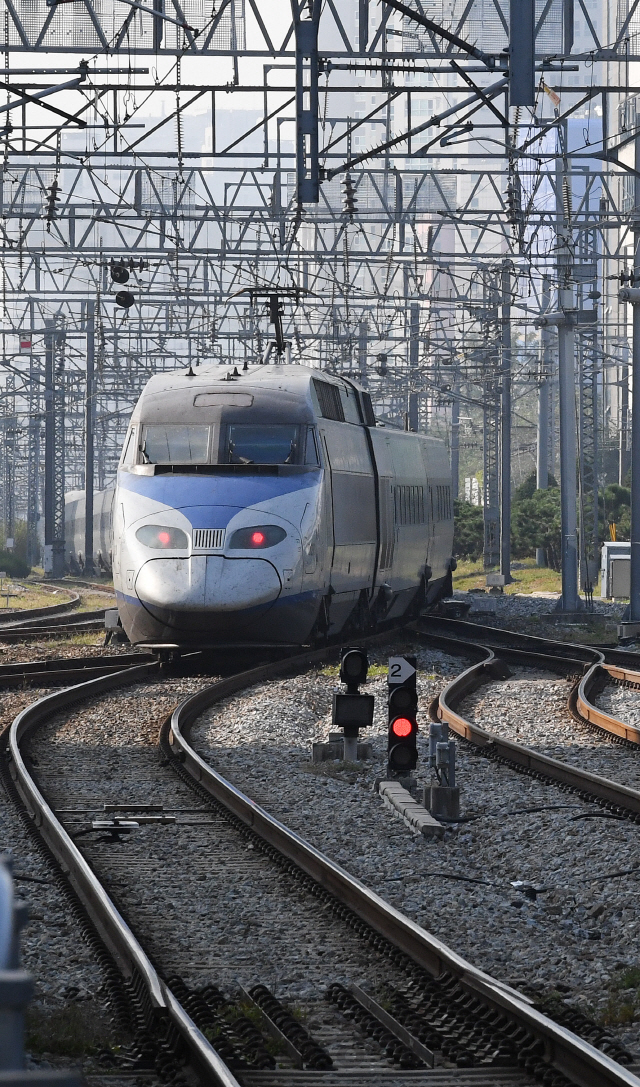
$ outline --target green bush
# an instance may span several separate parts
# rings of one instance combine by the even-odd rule
[[[477,561],[482,554],[484,546],[484,535],[483,508],[457,499],[454,503],[454,533],[453,554],[457,557],[471,561]]]
[[[561,520],[560,489],[556,485],[546,490],[535,490],[530,498],[514,501],[512,508],[512,550],[515,558],[525,558],[534,555],[536,548],[544,548],[547,556],[547,564],[554,570],[560,570],[561,552]]]
[[[0,549],[0,570],[4,571],[8,575],[12,577],[27,577],[30,572],[30,566],[18,555],[11,551],[4,550]]]
[[[544,548],[547,553],[547,563],[554,569],[560,569],[561,542],[560,491],[552,476],[548,490],[535,490],[535,473],[514,492],[512,507],[511,545],[514,558],[524,558],[534,555],[537,548]],[[456,501],[454,505],[455,526],[454,541],[454,556],[471,561],[476,561],[482,556],[484,544],[483,508],[461,501]]]
[[[630,536],[630,489],[616,484],[609,484],[603,492],[601,501],[602,515],[601,535],[603,539],[609,539],[609,522],[615,522],[617,540],[628,540]]]
[[[523,500],[532,498],[537,489],[537,476],[534,470],[519,487],[515,489],[513,493],[512,502],[515,504]],[[558,486],[557,482],[553,475],[549,473],[548,480],[548,488],[554,488]]]

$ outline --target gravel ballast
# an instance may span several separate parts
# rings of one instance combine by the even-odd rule
[[[601,691],[594,699],[595,705],[610,715],[630,725],[640,729],[640,690],[623,685],[610,684]]]
[[[355,767],[310,763],[311,744],[329,737],[332,693],[338,678],[319,669],[304,676],[266,683],[209,710],[193,727],[192,738],[201,755],[239,788],[480,968],[530,993],[549,993],[559,986],[565,1000],[578,1003],[615,1025],[618,1037],[635,1051],[640,1050],[640,1036],[636,1025],[617,1022],[627,1015],[618,1005],[636,999],[619,990],[620,978],[640,961],[640,927],[636,920],[638,877],[635,872],[640,827],[608,818],[598,807],[480,756],[471,744],[457,743],[458,773],[464,815],[470,820],[439,842],[417,837],[383,805],[373,786],[386,772],[386,676],[378,675],[367,684],[367,691],[376,695],[376,716],[371,735],[374,759]],[[473,697],[496,699],[491,721],[482,707],[472,712],[483,727],[507,730],[507,718],[521,731],[510,738],[535,744],[559,758],[568,747],[571,761],[581,765],[610,757],[607,743],[563,724],[557,733],[553,722],[563,717],[567,682],[535,674],[522,689],[497,684]],[[419,780],[428,782],[426,766],[429,700],[468,662],[409,644],[404,650],[418,655],[421,722]],[[370,659],[383,665],[387,654],[377,650]],[[543,728],[536,740],[533,726],[539,717]],[[625,771],[630,778],[635,769],[631,761]],[[625,753],[615,747],[614,760]]]

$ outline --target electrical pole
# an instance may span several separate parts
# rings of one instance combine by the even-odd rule
[[[45,323],[44,339],[45,343],[45,466],[44,501],[44,556],[43,563],[45,575],[53,576],[54,505],[54,374],[54,343],[55,329],[53,320],[47,319]]]
[[[512,352],[511,333],[511,263],[505,260],[502,270],[501,284],[502,306],[501,366],[501,493],[500,532],[500,572],[504,577],[504,585],[512,582],[510,571],[511,551],[510,542],[511,520],[511,356]]]
[[[549,438],[549,377],[550,355],[550,330],[544,325],[541,329],[541,371],[538,388],[537,450],[536,473],[536,488],[542,490],[546,490],[548,486]],[[550,309],[550,284],[548,276],[543,276],[542,299],[543,313]],[[547,566],[545,548],[536,548],[536,563],[539,568]]]
[[[85,436],[85,539],[84,543],[85,555],[85,572],[89,575],[94,575],[94,429],[95,407],[94,376],[95,352],[95,302],[91,299],[87,303],[86,330],[87,340],[86,349]]]
[[[419,414],[418,393],[412,390],[417,378],[419,355],[420,310],[419,303],[411,303],[409,313],[409,345],[410,389],[408,402],[409,422],[409,429],[413,432],[417,432],[419,428]]]
[[[40,412],[41,368],[38,362],[31,355],[29,365],[29,408],[28,431],[27,512],[27,561],[30,566],[37,566],[39,559],[38,523],[39,511],[39,473],[41,417]]]
[[[640,287],[622,288],[619,294],[619,300],[632,303],[633,321],[632,360],[631,452],[631,502],[630,565],[630,601],[618,630],[619,638],[636,638],[640,632]],[[633,283],[640,278],[640,136],[636,136],[635,143],[634,206],[632,222],[634,239]]]
[[[457,500],[459,493],[459,433],[460,401],[459,397],[460,391],[459,383],[456,381],[453,387],[453,396],[451,420],[451,461],[452,495],[453,499]]]
[[[566,160],[566,131],[559,130],[559,137],[562,142],[563,158],[559,161],[556,173],[556,220],[558,287],[558,311],[540,316],[535,323],[539,328],[554,325],[558,328],[558,381],[560,440],[561,531],[562,593],[556,610],[572,613],[583,606],[578,593],[577,504],[577,462],[575,372],[575,334],[576,314],[572,281],[573,263],[571,228],[571,186]]]

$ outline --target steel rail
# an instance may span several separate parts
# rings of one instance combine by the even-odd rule
[[[130,666],[152,663],[157,659],[152,654],[130,653],[121,655],[76,657],[24,662],[16,662],[0,666],[0,688],[8,686],[20,687],[26,684],[37,686],[71,685],[118,671]]]
[[[124,976],[141,982],[148,996],[153,1015],[168,1017],[174,1024],[186,1042],[192,1059],[203,1074],[206,1082],[221,1087],[241,1087],[233,1075],[158,974],[142,947],[85,859],[46,801],[27,769],[21,751],[21,743],[25,737],[50,719],[53,714],[78,702],[145,678],[159,671],[159,663],[149,663],[133,667],[50,694],[37,701],[19,713],[10,727],[8,739],[9,770],[25,807],[92,919],[102,940],[110,951]]]
[[[0,634],[18,632],[23,628],[32,627],[37,629],[51,625],[51,627],[69,625],[76,625],[93,621],[103,621],[105,608],[89,610],[85,612],[77,611],[68,616],[65,609],[59,614],[47,613],[36,617],[26,612],[24,619],[13,619],[9,622],[0,626]],[[74,607],[79,606],[74,603]]]
[[[439,631],[444,623],[448,629],[454,628],[454,638],[436,634],[434,639],[447,647],[455,645],[461,648],[467,646],[466,653],[473,644],[480,650],[491,650],[506,660],[515,660],[524,665],[539,664],[552,670],[556,667],[581,667],[584,673],[577,686],[572,689],[568,701],[569,710],[578,718],[615,737],[640,746],[640,728],[627,724],[597,707],[591,699],[592,693],[597,693],[609,678],[640,686],[640,672],[627,667],[629,660],[640,667],[640,656],[608,647],[597,647],[540,638],[455,620],[429,620],[427,625]],[[481,633],[481,640],[467,642],[466,635]],[[461,639],[457,632],[464,629],[465,638]],[[421,633],[426,634],[424,620],[421,626]],[[606,656],[613,658],[613,662],[606,662]],[[570,657],[561,654],[572,653]],[[435,636],[429,634],[430,641]],[[509,640],[511,644],[501,644]],[[590,656],[592,664],[587,663]]]
[[[201,786],[266,841],[346,905],[373,928],[436,977],[450,971],[471,994],[518,1022],[544,1043],[546,1061],[581,1087],[640,1087],[640,1079],[600,1051],[533,1008],[526,997],[471,965],[454,951],[393,908],[379,896],[265,811],[206,764],[189,744],[186,734],[193,721],[210,705],[259,681],[305,668],[338,653],[335,646],[261,666],[220,681],[182,702],[170,719],[170,743],[180,763]],[[9,768],[17,789],[36,826],[64,871],[123,973],[141,983],[149,996],[153,1014],[170,1018],[187,1044],[193,1062],[214,1087],[240,1087],[236,1079],[155,970],[146,953],[36,785],[27,768],[21,752],[21,742],[62,708],[155,674],[160,665],[146,663],[49,694],[22,711],[13,722],[8,733]],[[386,632],[366,640],[370,644],[390,635]]]
[[[169,1017],[187,1045],[192,1062],[202,1074],[204,1082],[219,1087],[241,1087],[215,1049],[203,1035],[167,985],[160,977],[140,944],[84,857],[47,803],[27,768],[21,752],[21,742],[59,711],[84,700],[158,673],[161,665],[157,661],[124,669],[47,695],[25,708],[0,737],[0,751],[5,744],[11,778],[26,809],[91,918],[102,940],[111,953],[124,976],[138,982],[146,992],[154,1016]],[[242,673],[242,680],[234,685],[235,676],[214,685],[221,698],[231,691],[291,670],[306,668],[311,663],[318,663],[338,653],[338,646],[330,646],[314,652],[306,653]],[[389,638],[389,630],[360,640],[368,645]]]
[[[40,627],[36,626],[15,627],[4,629],[0,628],[0,643],[6,643],[10,644],[18,642],[50,638],[59,638],[63,635],[83,633],[94,633],[104,629],[104,621],[100,619],[93,619],[85,620],[80,618],[74,623],[66,623],[55,626]]]
[[[37,618],[53,616],[79,607],[81,603],[81,598],[79,594],[74,592],[70,589],[64,589],[71,594],[71,600],[67,601],[58,602],[54,604],[31,609],[11,609],[11,613],[0,615],[0,630],[8,626],[23,620],[25,623]]]
[[[450,682],[431,704],[429,713],[433,721],[445,721],[454,732],[481,748],[489,748],[492,754],[504,759],[529,772],[541,775],[594,797],[640,818],[640,791],[552,758],[527,747],[488,731],[464,718],[456,708],[461,701],[485,683],[501,677],[497,667],[500,660],[491,649],[486,648],[486,658],[471,666]],[[462,642],[457,642],[458,647],[462,649]]]
[[[588,1043],[534,1009],[526,997],[473,966],[449,947],[398,911],[365,885],[267,812],[218,773],[200,757],[188,741],[188,730],[203,710],[250,683],[256,682],[256,669],[216,684],[183,701],[170,718],[169,744],[182,766],[200,786],[270,845],[353,911],[372,928],[436,977],[448,971],[472,994],[517,1022],[544,1043],[546,1061],[581,1087],[640,1087],[640,1081],[636,1076]],[[484,668],[485,661],[472,668]]]
[[[570,709],[575,710],[579,716],[598,728],[635,745],[640,745],[640,728],[627,724],[602,710],[591,701],[592,693],[600,691],[603,685],[608,679],[615,679],[625,683],[640,684],[640,674],[615,665],[598,663],[593,665],[581,680],[578,686],[570,696],[569,703]]]

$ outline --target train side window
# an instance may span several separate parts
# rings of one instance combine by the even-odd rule
[[[317,439],[313,428],[310,426],[307,430],[305,454],[305,464],[320,467],[320,462]]]
[[[361,400],[365,425],[369,427],[375,427],[376,422],[370,394],[366,392],[360,392]]]
[[[342,402],[344,421],[362,426],[362,420],[358,402],[357,395],[355,390],[346,386],[342,386],[339,391]]]
[[[135,428],[131,427],[127,437],[125,443],[121,460],[121,467],[126,468],[130,467],[135,461],[136,457],[135,438]]]

